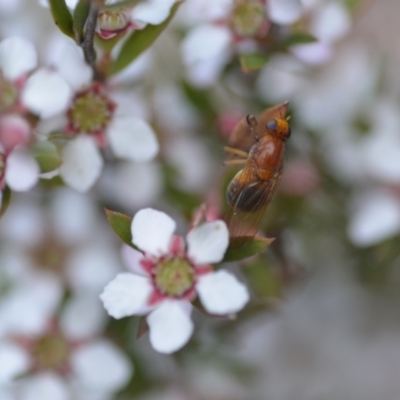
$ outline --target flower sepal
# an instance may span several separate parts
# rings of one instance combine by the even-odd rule
[[[140,250],[132,243],[132,237],[131,228],[132,218],[124,214],[104,208],[109,223],[115,233],[123,242],[136,250]]]
[[[265,238],[257,236],[248,241],[248,237],[241,237],[231,238],[229,246],[222,261],[223,262],[229,262],[242,260],[262,252],[276,239],[274,238]]]
[[[35,158],[39,165],[41,173],[47,173],[55,170],[61,166],[62,161],[57,149],[55,145],[48,141],[44,141],[35,145],[33,149],[33,153]]]

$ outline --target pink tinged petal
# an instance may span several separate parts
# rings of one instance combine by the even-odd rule
[[[103,165],[103,160],[96,144],[94,140],[90,137],[82,135],[71,141],[64,147],[62,156],[63,162],[60,168],[60,175],[67,184],[74,189],[81,192],[86,192],[95,184],[101,173]]]
[[[133,8],[131,15],[132,20],[137,21],[148,23],[155,25],[159,24],[165,20],[169,16],[171,8],[175,2],[175,0],[147,0],[147,1],[140,3]]]
[[[129,117],[124,117],[120,116],[113,119],[107,131],[110,144],[116,156],[125,159],[141,162],[149,161],[155,157],[158,152],[159,148],[158,142],[154,131],[148,123],[141,119]]]
[[[184,61],[188,64],[196,63],[214,58],[225,52],[225,50],[229,47],[231,40],[231,34],[228,28],[220,26],[206,25],[202,25],[197,27],[190,31],[190,32],[184,40],[182,44],[182,52]]]
[[[301,16],[303,11],[301,1],[299,0],[268,0],[267,4],[267,8],[270,20],[275,23],[284,25],[291,24],[298,20]]]
[[[348,234],[353,243],[359,246],[369,246],[380,242],[397,234],[400,230],[400,205],[397,197],[389,193],[382,191],[375,191],[365,195],[354,204],[354,211],[351,213],[350,224],[348,228]]]
[[[2,145],[4,150],[7,152],[11,151],[15,146],[19,145],[23,145],[27,143],[30,138],[31,129],[28,121],[24,118],[16,114],[11,114],[3,116],[0,120],[0,145]]]
[[[153,290],[151,283],[147,278],[129,273],[121,273],[105,287],[103,292],[100,297],[108,314],[117,319],[136,314],[141,314],[146,307],[147,302]]]
[[[35,49],[31,42],[20,37],[10,37],[0,42],[0,67],[2,70],[4,77],[9,80],[15,80],[35,68],[37,64],[37,57]]]
[[[38,181],[40,172],[39,166],[30,153],[22,150],[14,150],[7,159],[5,180],[12,190],[24,192],[31,189]]]
[[[69,393],[65,383],[61,377],[53,373],[50,372],[46,373],[42,373],[38,375],[34,375],[26,379],[21,386],[21,390],[19,398],[21,400],[69,400]]]
[[[30,358],[28,353],[21,347],[14,344],[10,342],[0,342],[0,383],[4,384],[8,383],[18,376],[28,371],[30,364]]]
[[[149,208],[141,210],[135,214],[131,225],[132,243],[145,252],[154,256],[158,256],[167,253],[176,227],[175,221],[166,214],[162,212]]]
[[[78,348],[72,355],[71,360],[71,364],[73,372],[81,385],[85,388],[102,392],[113,392],[118,390],[127,384],[133,373],[133,368],[127,357],[115,346],[111,343],[105,340],[99,340]]]
[[[194,327],[190,317],[191,309],[191,305],[187,301],[167,300],[162,303],[146,318],[150,329],[150,341],[154,349],[161,353],[170,354],[182,348],[188,341],[193,333]]]
[[[121,249],[121,255],[125,265],[126,265],[130,272],[132,272],[137,275],[148,276],[148,273],[144,267],[143,269],[142,262],[145,259],[142,253],[136,250],[129,246],[124,244]]]
[[[29,77],[25,85],[21,94],[21,101],[30,111],[42,118],[48,118],[66,110],[69,104],[72,94],[71,88],[63,78],[57,72],[44,69],[39,70]]]
[[[329,43],[331,43],[340,39],[348,33],[351,27],[351,18],[345,6],[339,2],[331,2],[324,5],[316,11],[316,12],[311,23],[310,33],[320,40]]]
[[[95,335],[101,333],[107,321],[107,315],[97,297],[86,293],[82,293],[70,299],[63,310],[60,320],[60,326],[65,336],[70,340],[82,340],[90,338]]]
[[[202,303],[208,312],[219,315],[224,315],[237,312],[243,308],[249,300],[249,294],[245,285],[238,281],[236,277],[228,272],[221,269],[220,271],[201,276],[198,281],[196,288]]]
[[[228,229],[224,221],[218,220],[213,222],[205,223],[194,229],[187,234],[188,252],[188,256],[197,264],[204,264],[220,262],[222,260],[229,243],[229,234]]]

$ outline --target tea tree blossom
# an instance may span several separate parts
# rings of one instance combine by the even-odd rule
[[[205,223],[191,230],[186,237],[186,248],[182,237],[174,235],[176,223],[165,213],[148,208],[137,212],[131,223],[132,243],[143,252],[143,254],[128,247],[124,248],[124,256],[133,272],[120,274],[106,286],[100,297],[110,315],[118,319],[126,316],[148,314],[147,320],[150,330],[150,342],[157,351],[164,353],[172,353],[185,345],[192,334],[194,328],[190,316],[192,308],[191,303],[197,295],[208,313],[218,315],[228,315],[240,311],[250,299],[247,288],[230,273],[224,270],[214,271],[210,263],[216,263],[221,261],[228,246],[229,240],[228,230],[224,222],[220,220]]]
[[[126,97],[120,95],[111,82],[104,83],[93,81],[91,68],[84,62],[82,55],[77,47],[71,43],[64,43],[62,52],[53,62],[54,66],[69,84],[70,89],[73,94],[70,102],[64,108],[57,126],[52,126],[52,131],[63,131],[69,139],[62,149],[62,156],[63,162],[59,171],[62,178],[69,186],[81,192],[85,192],[91,188],[100,176],[104,164],[99,149],[109,144],[115,155],[120,158],[140,162],[150,161],[157,154],[159,146],[154,131],[146,121],[135,113],[133,106],[128,114],[127,111]],[[44,78],[35,88],[35,96],[40,96],[40,92],[48,86]],[[45,135],[50,132],[41,131]]]

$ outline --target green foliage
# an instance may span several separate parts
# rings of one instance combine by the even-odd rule
[[[70,11],[66,5],[65,0],[49,0],[50,9],[55,23],[62,32],[69,37],[74,38],[73,20]]]
[[[246,237],[231,238],[229,247],[224,256],[223,262],[229,262],[241,260],[252,256],[262,252],[274,241],[274,238],[264,238],[256,236],[250,240]]]
[[[37,144],[33,150],[34,155],[36,160],[39,164],[41,173],[45,173],[50,172],[56,169],[61,165],[62,161],[60,156],[55,145],[48,141],[44,141],[46,142],[41,142]]]
[[[121,50],[117,57],[114,61],[111,70],[111,74],[115,74],[121,71],[133,62],[138,57],[151,46],[154,42],[169,24],[182,2],[176,2],[172,8],[169,17],[162,23],[158,25],[148,25],[143,29],[134,31],[123,45]]]
[[[2,194],[2,196],[0,212],[0,218],[4,215],[10,203],[11,199],[11,193],[12,193],[9,187],[7,186],[3,189]]]
[[[80,0],[77,5],[74,11],[73,16],[73,27],[75,39],[77,43],[81,43],[83,36],[84,27],[89,14],[90,8],[90,0]]]
[[[131,228],[131,223],[132,219],[128,216],[111,210],[105,209],[106,215],[109,223],[116,234],[121,240],[132,248],[137,249],[137,247],[133,245],[132,241]]]
[[[243,73],[247,73],[258,70],[266,65],[268,61],[268,57],[263,54],[258,53],[254,53],[252,54],[247,54],[240,57],[240,61],[241,67]]]

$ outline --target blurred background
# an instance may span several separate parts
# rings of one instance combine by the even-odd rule
[[[114,81],[134,111],[150,123],[157,135],[161,150],[155,160],[142,164],[115,158],[107,148],[103,152],[105,163],[101,176],[91,190],[82,194],[55,180],[42,179],[30,192],[13,192],[10,206],[0,221],[0,399],[57,400],[93,399],[141,400],[395,400],[400,398],[400,46],[400,3],[396,0],[302,0],[294,11],[289,3],[284,14],[265,13],[259,22],[245,20],[243,5],[259,7],[262,1],[233,1],[186,0],[159,39]],[[146,336],[136,339],[138,318],[109,319],[98,298],[104,286],[126,267],[120,255],[121,243],[107,223],[103,206],[132,216],[144,206],[164,210],[178,222],[178,232],[185,236],[193,214],[204,202],[220,217],[226,210],[224,190],[236,169],[224,167],[224,147],[235,124],[248,113],[258,114],[266,108],[288,100],[292,135],[288,141],[282,182],[262,228],[264,236],[277,238],[264,253],[225,267],[234,271],[249,288],[252,299],[245,309],[233,320],[212,318],[194,311],[195,333],[188,345],[173,355],[160,355],[152,349]],[[32,0],[0,1],[0,40],[17,34],[34,42],[41,65],[50,65],[65,38],[55,26],[48,8]],[[212,28],[225,26],[233,36],[219,40]],[[30,369],[20,373],[29,356]]]

